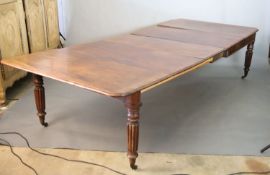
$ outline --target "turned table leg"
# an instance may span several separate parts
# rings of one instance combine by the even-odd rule
[[[127,153],[129,160],[131,169],[137,169],[137,166],[135,165],[136,159],[138,156],[138,151],[137,153],[138,148],[139,136],[139,120],[140,116],[139,111],[141,104],[140,100],[141,94],[140,92],[137,92],[129,96],[125,97],[125,105],[127,109],[127,113],[128,119],[127,126],[128,146],[128,153]]]
[[[246,78],[250,69],[251,62],[252,60],[254,45],[255,41],[252,41],[249,45],[248,43],[246,54],[245,62],[244,75],[243,74],[242,79]]]
[[[45,114],[46,116],[45,107],[45,91],[43,85],[43,77],[38,75],[33,74],[33,80],[35,87],[34,91],[35,97],[35,101],[37,110],[37,114],[39,118],[41,125],[43,125],[45,127],[49,126],[47,125],[49,124],[45,122]]]

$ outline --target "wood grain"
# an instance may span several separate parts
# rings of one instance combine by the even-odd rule
[[[145,47],[135,46],[127,44],[116,43],[109,40],[90,44],[85,44],[67,48],[48,51],[46,52],[36,53],[2,61],[2,63],[20,69],[68,83],[103,94],[111,96],[125,96],[134,93],[150,86],[181,72],[191,68],[199,64],[205,60],[203,59],[186,56],[178,52],[171,52],[165,49],[152,51],[154,50],[149,46]],[[151,47],[155,47],[153,44]],[[158,41],[162,42],[163,40]]]
[[[7,59],[14,56],[19,55],[25,54],[29,52],[36,52],[48,49],[49,48],[57,48],[60,42],[59,33],[58,23],[57,0],[0,0],[0,50],[2,50],[3,59]],[[1,73],[0,82],[0,104],[5,104],[5,92],[7,88],[12,86],[16,80],[21,78],[26,75],[26,72],[15,69],[10,67],[4,66]]]
[[[199,31],[217,34],[224,36],[229,36],[237,38],[240,37],[240,40],[232,45],[225,45],[224,48],[225,48],[224,53],[220,55],[220,59],[223,55],[224,57],[228,57],[245,46],[255,41],[256,33],[259,29],[252,27],[246,27],[233,25],[216,23],[210,22],[199,21],[184,19],[176,19],[159,24],[158,26],[162,27],[173,28],[181,30],[188,30]],[[219,57],[216,57],[215,59],[216,61]]]
[[[248,44],[248,49],[246,54],[245,71],[245,76],[247,75],[251,62],[256,31],[250,28],[246,28],[233,26],[227,26],[220,24],[210,24],[208,23],[179,20],[151,27],[135,32],[131,35],[125,35],[90,44],[84,44],[62,49],[53,50],[21,56],[0,61],[4,64],[20,69],[34,73],[35,92],[36,104],[41,123],[46,127],[45,118],[45,97],[42,76],[47,77],[78,86],[86,89],[123,100],[127,109],[128,120],[127,124],[128,148],[128,156],[131,168],[136,169],[135,161],[138,155],[139,131],[139,121],[140,115],[139,110],[141,103],[141,93],[145,90],[150,89],[174,79],[183,74],[198,68],[223,56],[227,56]]]
[[[37,111],[37,115],[40,121],[41,125],[44,125],[42,126],[47,127],[48,125],[49,124],[45,122],[45,114],[46,116],[45,107],[46,107],[45,102],[45,90],[43,86],[43,77],[38,75],[33,74],[33,82],[35,87],[34,92],[35,96],[35,100]]]
[[[227,56],[249,43],[249,34],[257,31],[248,27],[244,33],[248,36],[237,35],[245,29],[242,27],[228,26],[220,24],[211,24],[208,26],[204,23],[199,23],[192,22],[188,25],[184,25],[185,28],[190,25],[192,29],[188,29],[177,28],[177,22],[170,25],[176,25],[176,27],[169,27],[153,26],[135,32],[131,35],[125,35],[90,44],[85,44],[59,50],[55,50],[16,58],[2,62],[5,64],[34,73],[68,83],[109,96],[126,96],[150,87],[155,85],[190,69],[212,58],[215,60],[223,56]],[[216,30],[222,29],[221,32],[212,32],[216,27]],[[202,29],[191,30],[202,25]]]
[[[58,13],[57,0],[43,0],[44,8],[44,15],[46,23],[46,28],[48,47],[50,49],[54,49],[58,47],[60,43],[59,28]]]
[[[26,19],[28,32],[30,47],[30,52],[35,52],[42,51],[47,49],[47,37],[45,25],[45,21],[43,9],[43,5],[42,1],[38,0],[24,0],[25,8],[25,12],[27,20]]]
[[[19,55],[28,53],[28,48],[26,31],[25,20],[23,10],[23,5],[21,0],[8,0],[10,1],[5,0],[0,2],[0,46],[1,58],[6,59]],[[0,104],[5,103],[5,92],[8,87],[12,86],[15,81],[21,78],[26,75],[26,72],[3,65],[1,65],[0,86]]]
[[[119,37],[108,39],[106,41],[133,46],[144,48],[151,50],[153,51],[151,52],[169,52],[176,55],[180,55],[199,58],[206,59],[211,57],[215,57],[220,54],[223,50],[222,48],[215,47],[211,46],[207,46],[198,44],[187,43],[161,39],[157,38],[148,37],[131,35],[125,35]]]
[[[140,92],[136,92],[136,93],[126,97],[124,101],[125,101],[125,105],[127,109],[128,122],[127,123],[127,130],[128,150],[128,156],[130,164],[130,167],[133,169],[137,169],[136,162],[136,158],[138,157],[138,153],[139,133],[139,126],[140,112],[139,112],[141,105],[141,94]]]
[[[236,26],[237,25],[224,24],[209,22],[200,21],[185,19],[175,19],[177,20],[173,20],[169,21],[159,24],[159,26],[175,28],[182,29],[186,29],[200,31],[212,33],[227,34],[233,35],[236,36],[246,37],[255,33],[259,30],[258,29],[250,27]]]
[[[225,50],[229,48],[235,44],[245,38],[241,37],[243,36],[236,36],[229,34],[217,33],[213,33],[195,30],[190,30],[171,28],[157,26],[153,26],[138,31],[133,33],[134,35],[138,35],[151,37],[170,40],[183,42],[188,43],[203,45],[215,47],[222,48]]]

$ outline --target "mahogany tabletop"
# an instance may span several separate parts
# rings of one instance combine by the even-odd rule
[[[207,22],[198,21],[183,19],[178,19],[162,23],[156,26],[149,27],[135,32],[132,34],[137,35],[158,38],[177,41],[188,43],[192,43],[223,48],[224,50],[228,49],[234,45],[242,40],[247,38],[252,35],[259,30],[255,28],[238,26],[223,24]]]
[[[184,20],[177,20],[164,23],[138,31],[133,34],[119,36],[98,42],[73,46],[61,49],[57,49],[10,58],[1,60],[1,63],[36,74],[40,75],[78,86],[93,91],[110,96],[126,96],[154,85],[180,73],[193,68],[218,55],[231,46],[255,33],[258,29],[211,23],[211,25],[207,23]]]
[[[193,20],[185,19],[175,19],[177,20],[173,20],[162,23],[157,26],[159,26],[175,28],[180,29],[184,29],[200,31],[205,32],[215,33],[228,34],[236,36],[246,37],[258,31],[258,29],[251,27],[246,27],[233,25],[216,23],[210,22],[197,21]]]

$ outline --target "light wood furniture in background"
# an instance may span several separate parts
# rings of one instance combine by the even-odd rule
[[[2,56],[3,59],[10,57],[16,56],[48,49],[57,48],[60,42],[58,21],[57,0],[0,0],[0,48],[1,52],[0,57]],[[4,104],[6,100],[5,94],[7,88],[12,86],[15,81],[23,77],[27,74],[26,72],[1,65],[0,86],[0,104]]]
[[[36,107],[38,111],[38,116],[40,121],[43,126],[49,126],[45,121],[45,94],[43,84],[43,76],[71,84],[123,101],[127,110],[127,130],[128,156],[131,168],[136,169],[135,161],[138,155],[140,109],[141,105],[141,94],[146,91],[165,83],[204,65],[217,60],[222,57],[227,57],[247,45],[244,73],[244,79],[248,74],[252,58],[253,50],[257,29],[245,27],[179,19],[141,30],[129,35],[125,35],[99,42],[75,46],[68,48],[51,50],[46,52],[31,54],[1,61],[1,63],[23,70],[34,73]]]
[[[3,58],[15,56],[25,54],[29,52],[26,27],[25,21],[24,12],[22,1],[16,0],[5,0],[0,1],[0,45],[1,55]],[[5,101],[5,92],[8,87],[12,86],[15,81],[26,75],[26,72],[15,69],[5,66],[1,65],[0,88],[0,102],[2,105]]]

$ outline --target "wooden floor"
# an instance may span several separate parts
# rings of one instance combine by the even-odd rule
[[[180,174],[201,175],[225,175],[238,172],[247,171],[266,171],[270,170],[270,157],[254,157],[222,156],[200,156],[168,154],[155,154],[153,153],[141,154],[138,159],[139,170],[135,171],[130,170],[127,161],[126,153],[99,152],[74,150],[54,149],[39,149],[40,151],[62,156],[71,159],[73,159],[89,161],[108,166],[114,169],[130,175],[171,175],[175,174],[180,175]],[[56,158],[43,156],[33,152],[25,148],[14,148],[15,152],[21,156],[25,162],[26,162],[36,169],[39,175],[50,175],[54,174],[61,175],[84,175],[88,174],[111,175],[117,174],[104,169],[90,165],[86,165],[77,163],[67,162]],[[28,175],[35,174],[20,164],[19,160],[12,155],[8,147],[1,146],[0,149],[0,175],[16,175],[21,174]]]

